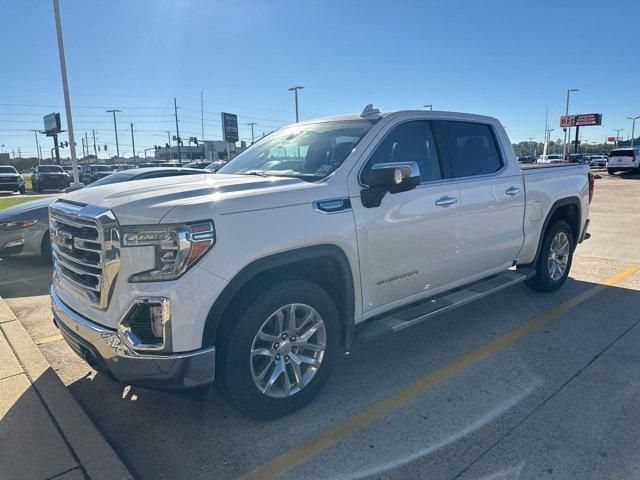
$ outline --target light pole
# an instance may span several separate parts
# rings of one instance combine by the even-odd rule
[[[570,127],[565,127],[564,130],[564,134],[563,157],[563,161],[566,156],[567,148],[567,135],[568,135],[570,139]],[[579,89],[567,89],[566,104],[565,117],[568,117],[569,107],[570,93],[579,91]]]
[[[118,134],[117,127],[116,113],[122,111],[118,109],[113,109],[105,111],[113,114],[115,136],[117,156],[118,158],[120,157],[119,148]]]
[[[57,40],[62,83],[65,103],[65,108],[67,124],[70,152],[72,163],[72,168],[74,181],[73,186],[77,188],[81,186],[79,180],[76,156],[73,125],[67,76],[63,37],[58,0],[53,0],[54,12],[56,27]]]
[[[251,144],[255,143],[254,142],[254,126],[258,124],[255,122],[251,122],[247,123],[251,128]]]
[[[135,162],[136,153],[135,150],[135,143],[134,136],[133,123],[130,124],[131,130],[132,148],[133,155],[132,156]]]
[[[626,117],[631,120],[632,120],[632,125],[631,142],[631,146],[633,149],[634,143],[635,126],[635,122],[640,116],[637,116],[633,117]]]
[[[294,93],[295,101],[295,105],[296,123],[300,122],[299,121],[298,100],[298,90],[300,90],[304,88],[303,86],[295,86],[290,88],[289,87],[288,91],[293,91]]]
[[[427,104],[422,107],[427,108],[429,108],[430,111],[432,111],[432,104]]]
[[[620,133],[620,132],[624,130],[624,128],[620,129],[614,129],[615,132],[616,130],[615,144],[616,149],[618,146],[618,140]]]

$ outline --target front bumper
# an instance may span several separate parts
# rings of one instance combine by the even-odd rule
[[[22,186],[19,182],[15,181],[16,182],[11,181],[13,182],[0,182],[0,191],[12,191],[14,192],[19,191]]]
[[[138,386],[168,389],[186,389],[198,387],[213,382],[215,378],[215,346],[191,352],[159,355],[139,354],[129,348],[120,338],[115,330],[105,328],[78,314],[63,303],[52,288],[50,293],[54,320],[65,340],[75,352],[96,369],[110,375],[118,381]]]

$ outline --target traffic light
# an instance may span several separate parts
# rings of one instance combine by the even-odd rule
[[[169,149],[170,148],[169,143],[165,143],[165,148]]]
[[[105,143],[104,147],[104,151],[107,151],[107,146]]]

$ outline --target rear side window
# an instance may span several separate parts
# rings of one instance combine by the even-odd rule
[[[451,121],[441,121],[440,124],[449,156],[454,177],[462,177],[494,173],[501,168],[502,162],[492,129],[489,125],[471,122]]]

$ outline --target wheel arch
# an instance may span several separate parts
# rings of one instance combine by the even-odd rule
[[[274,254],[255,260],[238,272],[216,299],[207,316],[203,331],[202,342],[203,347],[213,346],[218,338],[223,318],[233,314],[234,303],[245,295],[258,290],[274,280],[289,278],[303,278],[316,282],[327,291],[336,302],[343,328],[341,334],[341,343],[348,348],[353,340],[355,324],[355,303],[354,280],[350,263],[347,256],[341,248],[333,244],[321,244]]]
[[[543,245],[544,237],[548,229],[556,220],[563,219],[568,223],[571,228],[574,242],[572,248],[575,249],[579,240],[581,227],[580,223],[581,217],[581,206],[580,199],[575,196],[570,196],[556,201],[551,207],[544,220],[540,233],[536,249],[536,253],[533,262],[529,265],[537,265],[541,250]]]

